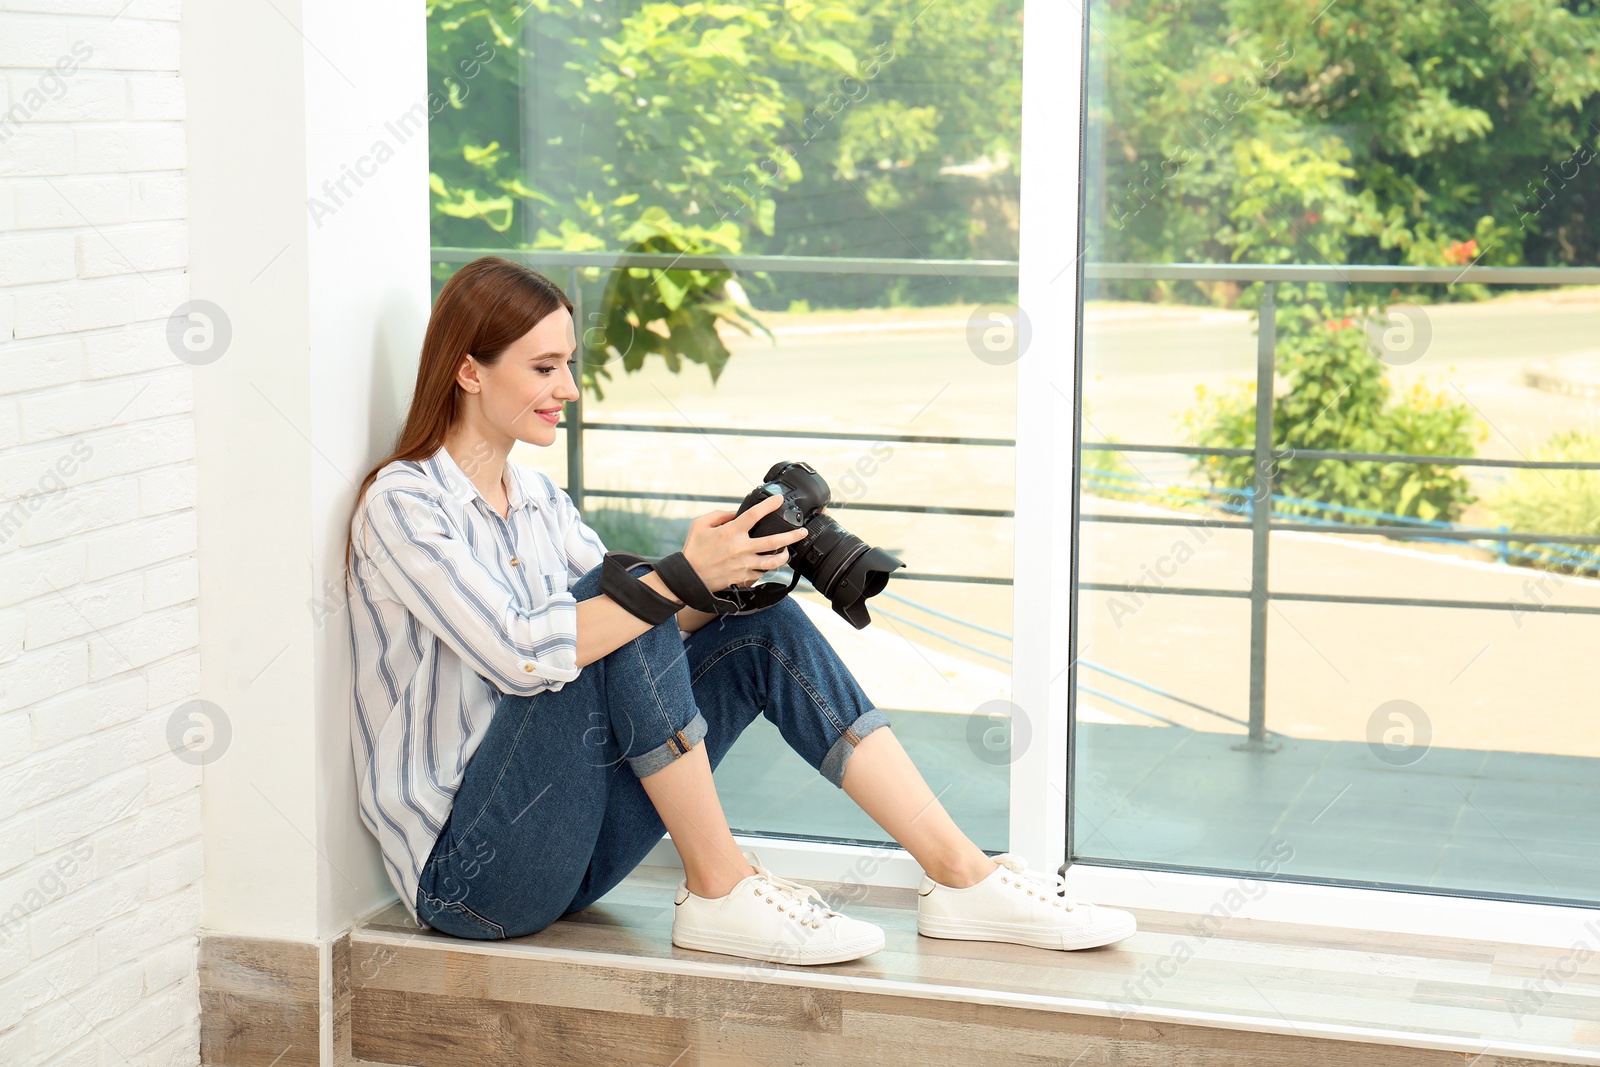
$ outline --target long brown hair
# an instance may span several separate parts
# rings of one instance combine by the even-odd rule
[[[351,563],[352,539],[349,529],[369,487],[383,467],[395,461],[421,461],[433,455],[460,421],[465,393],[455,381],[461,360],[469,353],[484,366],[493,366],[507,348],[561,306],[572,312],[574,304],[558,286],[534,269],[490,255],[463,265],[441,288],[427,326],[409,412],[392,453],[367,473],[359,488],[347,528],[346,567]]]

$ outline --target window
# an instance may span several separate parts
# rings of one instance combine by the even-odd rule
[[[886,590],[867,602],[873,624],[857,631],[806,581],[796,594],[880,708],[956,820],[986,849],[1007,848],[1011,762],[1011,590],[1022,21],[1020,0],[908,7],[867,3],[699,5],[439,3],[430,6],[430,73],[441,91],[431,131],[435,279],[484,254],[514,255],[561,283],[578,306],[586,397],[567,411],[569,433],[549,453],[513,456],[562,480],[609,547],[657,555],[677,550],[694,515],[734,507],[781,460],[809,461],[832,487],[829,514],[847,530],[904,562]],[[883,842],[883,830],[789,750],[772,724],[758,718],[716,772],[724,806],[736,831],[831,841]]]
[[[1507,24],[1490,8],[1303,6],[1094,0],[1088,13],[1083,202],[1075,674],[1073,858],[1097,865],[1219,872],[1263,871],[1294,879],[1521,899],[1595,902],[1600,873],[1600,744],[1587,651],[1600,635],[1600,460],[1592,338],[1600,321],[1592,190],[1600,78],[1569,65],[1594,52],[1600,17],[1538,3]]]

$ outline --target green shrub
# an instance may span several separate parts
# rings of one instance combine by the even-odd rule
[[[1396,398],[1381,363],[1372,353],[1360,322],[1371,314],[1366,309],[1304,304],[1279,308],[1275,362],[1277,375],[1289,385],[1274,399],[1273,450],[1326,450],[1470,457],[1487,430],[1475,425],[1472,409],[1418,383]],[[1276,461],[1274,495],[1427,520],[1454,521],[1475,498],[1458,466],[1298,458],[1291,453]],[[1192,444],[1211,447],[1253,447],[1255,436],[1254,383],[1233,392],[1211,395],[1198,386],[1199,403],[1182,418]],[[1204,456],[1197,462],[1214,487],[1250,490],[1255,482],[1252,456]],[[1318,515],[1344,522],[1371,524],[1383,521],[1378,516],[1342,513],[1309,504],[1278,503],[1274,513]]]
[[[1600,532],[1600,471],[1564,470],[1519,470],[1491,497],[1490,506],[1499,522],[1515,531],[1592,536]],[[1534,558],[1512,556],[1513,562],[1568,573],[1600,574],[1600,566],[1593,561],[1597,553],[1597,545],[1523,545],[1512,543],[1509,547],[1528,553]],[[1577,461],[1600,462],[1600,437],[1582,429],[1554,434],[1531,458],[1541,461]]]

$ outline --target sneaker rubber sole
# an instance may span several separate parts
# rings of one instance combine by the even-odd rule
[[[804,965],[826,964],[853,960],[884,948],[885,939],[880,929],[875,935],[862,937],[851,941],[810,946],[787,946],[749,940],[711,931],[687,929],[673,932],[672,943],[679,948],[712,952],[771,962]]]
[[[1072,950],[1100,947],[1124,939],[1136,932],[1136,924],[1118,924],[1113,927],[1075,931],[1042,929],[1033,925],[965,919],[953,919],[919,915],[917,925],[919,934],[935,938],[1016,943],[1038,948]]]

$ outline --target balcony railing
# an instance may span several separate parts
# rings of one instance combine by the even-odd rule
[[[1079,521],[1156,523],[1164,525],[1249,528],[1251,532],[1251,577],[1249,590],[1166,586],[1154,590],[1129,583],[1078,582],[1078,589],[1250,599],[1250,671],[1249,746],[1266,748],[1265,705],[1267,611],[1270,600],[1371,604],[1489,610],[1530,610],[1504,601],[1278,592],[1268,588],[1269,534],[1274,531],[1310,531],[1333,534],[1380,535],[1402,539],[1440,536],[1454,540],[1585,545],[1600,544],[1600,537],[1533,532],[1338,523],[1302,523],[1272,518],[1274,462],[1287,458],[1353,460],[1463,466],[1598,470],[1600,462],[1509,460],[1325,450],[1276,450],[1272,448],[1277,284],[1289,282],[1444,284],[1600,284],[1600,268],[1471,267],[1449,268],[1366,266],[1155,264],[1085,264],[1085,276],[1109,280],[1222,280],[1263,283],[1258,323],[1253,448],[1214,448],[1165,445],[1082,442],[1081,449],[1135,451],[1191,455],[1251,456],[1254,472],[1248,519],[1234,521],[1079,514]],[[1600,614],[1600,607],[1544,604],[1538,610],[1579,614]]]
[[[1145,452],[1189,456],[1250,456],[1255,472],[1242,520],[1077,513],[1079,521],[1247,529],[1251,532],[1251,577],[1249,590],[1079,581],[1076,589],[1129,593],[1238,598],[1250,600],[1250,703],[1246,746],[1268,748],[1265,708],[1267,609],[1272,600],[1600,615],[1600,606],[1544,604],[1533,607],[1500,601],[1282,592],[1268,588],[1269,534],[1280,531],[1529,544],[1600,545],[1600,536],[1453,527],[1294,521],[1272,517],[1274,462],[1290,458],[1550,470],[1600,470],[1600,461],[1541,461],[1324,450],[1276,450],[1272,447],[1277,285],[1284,283],[1329,283],[1558,285],[1600,284],[1600,268],[1486,267],[1444,268],[1393,266],[1084,263],[1084,278],[1106,280],[1220,281],[1262,283],[1257,340],[1253,446],[1233,448],[1137,443],[1080,442],[1081,451]],[[435,248],[435,262],[464,263],[484,255],[496,255],[538,267],[565,267],[577,323],[583,321],[580,269],[641,267],[837,274],[949,275],[1016,279],[1019,265],[1014,261],[642,254]],[[739,497],[626,490],[584,489],[584,434],[591,431],[717,434],[938,444],[981,447],[1014,447],[1015,439],[867,433],[843,434],[756,427],[716,428],[587,422],[581,399],[567,408],[568,492],[581,508],[584,495],[737,504]],[[912,503],[850,505],[851,509],[1010,518],[1014,511]],[[900,571],[894,579],[1011,585],[1011,578]]]
[[[433,249],[434,262],[464,263],[489,254],[538,268],[555,267],[567,269],[567,291],[574,304],[574,322],[585,322],[579,272],[586,268],[612,269],[642,267],[828,274],[951,275],[1005,279],[1017,277],[1016,261],[916,260],[788,256],[675,255],[659,253],[586,253],[447,248]],[[585,496],[688,501],[738,505],[743,497],[634,490],[587,489],[584,478],[584,435],[592,431],[671,433],[911,443],[983,447],[1014,447],[1015,439],[955,436],[863,433],[828,433],[757,427],[705,427],[592,422],[584,418],[584,400],[569,403],[563,425],[567,431],[568,493],[581,510]],[[956,507],[934,504],[875,504],[851,502],[850,510],[1008,518],[1013,517],[1013,510]],[[989,576],[897,570],[893,579],[1010,586],[1012,579]],[[586,343],[580,338],[578,378],[586,355]]]

